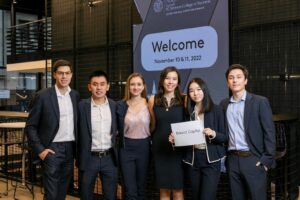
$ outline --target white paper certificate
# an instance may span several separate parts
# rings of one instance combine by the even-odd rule
[[[190,121],[186,122],[176,123],[171,124],[171,128],[174,135],[175,145],[176,146],[187,146],[191,145],[200,144],[206,143],[205,138],[204,136],[203,138],[203,133],[201,130],[200,132],[201,128],[199,121]]]

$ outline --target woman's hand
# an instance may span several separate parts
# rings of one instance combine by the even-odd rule
[[[174,134],[172,132],[169,136],[169,138],[168,138],[170,143],[173,145],[175,142],[174,138]]]
[[[209,128],[204,128],[203,133],[208,137],[211,139],[215,138],[216,136],[216,132],[213,130]]]

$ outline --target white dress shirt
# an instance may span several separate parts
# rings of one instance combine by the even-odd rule
[[[105,103],[99,105],[95,104],[95,103],[91,97],[91,116],[92,136],[92,151],[100,151],[107,150],[112,147],[112,143],[111,138],[112,140],[111,130],[112,120],[111,111],[109,105],[108,99],[106,97]]]
[[[60,92],[57,86],[55,84],[55,88],[58,100],[59,112],[59,128],[57,133],[53,141],[54,142],[62,142],[75,141],[74,128],[74,121],[73,106],[70,95],[71,89],[70,90],[69,86],[67,91],[63,96]]]

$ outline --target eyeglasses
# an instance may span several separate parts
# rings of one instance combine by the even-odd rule
[[[56,71],[55,73],[60,76],[66,75],[64,76],[69,76],[73,73],[70,71],[65,71],[67,72],[60,71]]]

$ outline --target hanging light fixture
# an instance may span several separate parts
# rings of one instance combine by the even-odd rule
[[[94,7],[96,3],[97,4],[103,2],[103,0],[88,0],[88,6],[90,7]]]

